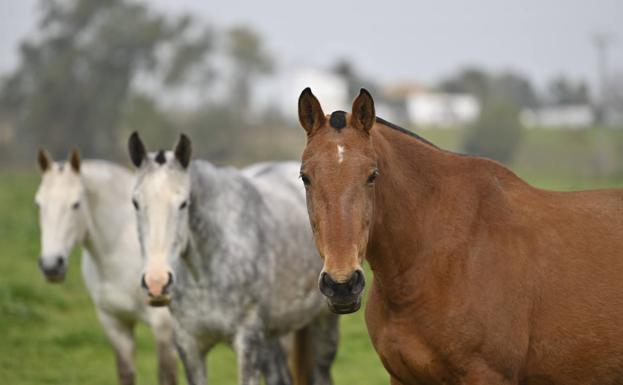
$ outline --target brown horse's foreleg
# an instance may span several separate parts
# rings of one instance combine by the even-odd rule
[[[128,322],[124,322],[115,317],[103,312],[98,312],[99,319],[114,350],[115,354],[118,377],[120,385],[134,385],[135,381],[135,372],[133,356],[134,354],[134,339],[133,335],[134,323]]]

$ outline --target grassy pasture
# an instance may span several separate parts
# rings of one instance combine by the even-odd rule
[[[66,282],[60,286],[47,284],[39,272],[36,263],[39,250],[39,238],[36,211],[32,202],[39,177],[34,171],[0,170],[0,383],[14,385],[56,384],[71,385],[95,385],[114,384],[116,380],[112,353],[97,320],[80,275],[78,251],[71,258],[71,266]],[[599,169],[620,162],[623,167],[623,131],[590,131],[569,133],[534,131],[526,132],[523,144],[513,169],[529,181],[542,187],[564,190],[573,190],[594,187],[612,187],[623,186],[617,172],[599,176]],[[388,383],[388,378],[371,346],[366,330],[362,312],[341,318],[341,344],[333,373],[337,384],[377,385]],[[155,353],[150,332],[144,325],[137,329],[137,362],[138,384],[156,384]],[[219,347],[213,351],[208,360],[210,382],[220,384],[236,384],[235,356],[227,347]],[[458,149],[460,145],[459,133],[455,131],[421,131],[423,135],[444,148]]]

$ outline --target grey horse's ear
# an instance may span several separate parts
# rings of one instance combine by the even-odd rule
[[[299,98],[298,107],[299,122],[307,133],[308,137],[312,135],[319,128],[324,125],[326,119],[325,115],[317,98],[313,94],[310,88],[306,87],[302,92]]]
[[[79,151],[75,148],[73,148],[70,152],[69,156],[68,157],[68,162],[74,172],[79,173],[80,171],[81,163],[81,159]]]
[[[192,151],[192,147],[190,139],[184,134],[181,134],[179,139],[175,147],[174,151],[175,157],[184,169],[187,168],[190,162]]]
[[[53,164],[53,160],[49,153],[43,148],[39,148],[37,156],[37,160],[39,168],[41,172],[45,172],[49,170]]]
[[[131,134],[128,142],[128,146],[129,154],[133,164],[138,168],[147,157],[147,151],[137,132],[136,131]]]
[[[351,125],[356,128],[368,133],[376,121],[374,102],[370,93],[366,89],[362,88],[359,94],[353,102],[351,118]]]

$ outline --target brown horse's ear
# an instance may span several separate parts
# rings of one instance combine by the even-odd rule
[[[359,95],[357,97],[353,102],[351,118],[351,125],[356,128],[364,131],[368,133],[374,124],[376,118],[373,98],[368,91],[362,88]]]
[[[320,127],[324,125],[326,118],[319,102],[308,86],[302,92],[299,98],[298,106],[299,122],[306,131],[308,136],[310,136]]]
[[[74,148],[70,151],[70,153],[68,157],[68,162],[74,172],[79,173],[80,171],[81,162],[81,158],[78,150]]]
[[[185,170],[189,165],[192,152],[192,147],[190,139],[184,134],[181,134],[177,144],[174,151],[175,157]]]
[[[45,172],[49,170],[53,164],[53,160],[50,155],[44,148],[40,148],[38,151],[37,158],[38,165],[40,169],[41,172]]]
[[[131,134],[128,143],[129,154],[133,164],[138,168],[147,157],[147,151],[137,132],[136,131]]]

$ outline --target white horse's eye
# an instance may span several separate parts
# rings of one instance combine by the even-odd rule
[[[139,206],[137,201],[134,199],[132,199],[132,203],[135,209],[138,210],[139,210]]]
[[[181,210],[182,210],[187,207],[188,203],[188,200],[184,200],[186,201],[182,202],[179,208]]]
[[[80,206],[80,202],[76,202],[72,205],[72,209],[74,210],[77,210]]]

